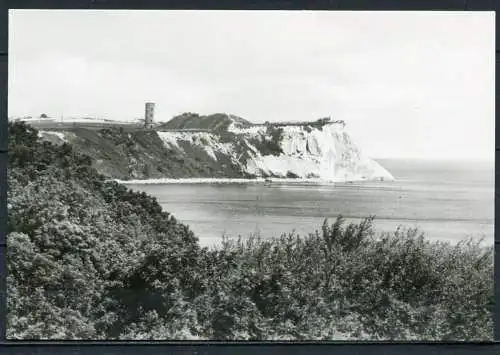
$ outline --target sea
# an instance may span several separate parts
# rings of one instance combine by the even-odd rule
[[[134,190],[143,191],[156,197],[163,209],[191,228],[203,246],[218,246],[223,236],[231,238],[247,238],[256,234],[263,238],[271,238],[290,233],[305,235],[320,230],[325,218],[333,223],[338,215],[342,215],[347,221],[358,221],[370,215],[375,216],[374,225],[376,233],[393,232],[400,226],[417,227],[431,240],[440,240],[454,243],[469,238],[482,238],[486,244],[494,244],[494,162],[397,160],[376,160],[394,175],[396,181],[338,183],[332,184],[270,183],[256,183],[136,184],[127,185]]]

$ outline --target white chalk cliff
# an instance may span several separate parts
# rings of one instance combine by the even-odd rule
[[[273,140],[266,126],[239,127],[233,123],[226,130],[235,135],[233,141],[223,141],[219,134],[211,132],[158,132],[159,136],[167,147],[171,149],[182,149],[182,145],[196,146],[203,148],[212,159],[217,160],[222,155],[230,158],[234,165],[238,165],[241,171],[259,177],[280,177],[315,178],[327,181],[394,180],[393,176],[379,164],[362,153],[360,149],[353,143],[342,124],[327,124],[322,127],[299,125],[295,126],[289,125],[282,127],[278,138],[281,154],[270,154],[258,147]]]

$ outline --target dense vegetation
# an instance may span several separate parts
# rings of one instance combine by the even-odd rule
[[[197,178],[201,177],[224,178],[255,178],[255,176],[245,171],[244,167],[249,155],[249,149],[246,140],[259,150],[260,154],[267,155],[271,154],[278,156],[283,153],[280,145],[283,128],[267,128],[267,135],[260,135],[254,138],[244,138],[225,129],[209,133],[201,132],[195,133],[191,136],[196,143],[189,140],[179,140],[177,145],[166,145],[155,131],[147,131],[121,132],[119,128],[109,128],[98,130],[79,128],[74,128],[69,131],[55,133],[48,131],[43,132],[42,139],[59,145],[64,142],[58,134],[62,134],[72,147],[74,151],[84,153],[92,158],[93,167],[109,178],[114,178],[123,180],[136,179],[163,178]],[[206,150],[206,145],[200,144],[209,139],[231,146],[234,154],[228,154],[215,150],[216,159]],[[228,125],[230,121],[224,120],[219,122]],[[185,122],[191,122],[189,115]]]
[[[109,182],[93,168],[91,158],[74,152],[69,144],[57,146],[37,139],[37,131],[22,124],[10,124],[9,131],[8,306],[8,337],[30,339],[321,339],[436,339],[491,340],[493,329],[491,307],[493,303],[493,250],[471,241],[455,245],[428,242],[418,231],[401,229],[390,235],[374,236],[371,217],[357,224],[346,225],[340,216],[332,225],[325,222],[321,230],[308,236],[284,235],[277,239],[224,240],[221,248],[212,250],[199,247],[197,239],[189,229],[163,210],[153,197],[131,191],[118,183]]]
[[[186,144],[182,145],[182,151],[165,145],[155,131],[120,132],[119,128],[110,128],[99,130],[93,130],[81,128],[77,128],[64,133],[74,151],[84,153],[92,158],[93,166],[101,173],[110,178],[115,178],[124,180],[133,179],[158,178],[207,177],[241,177],[240,168],[231,164],[230,157],[221,157],[216,161],[200,146]],[[62,140],[53,135],[44,134],[44,139],[57,144],[63,144]]]

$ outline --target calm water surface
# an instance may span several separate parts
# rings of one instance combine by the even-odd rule
[[[395,177],[397,182],[375,182],[343,184],[332,186],[281,184],[266,186],[262,184],[186,184],[128,185],[132,189],[144,191],[156,197],[164,209],[172,213],[181,221],[189,225],[199,238],[202,245],[219,243],[222,235],[247,237],[258,232],[263,237],[271,237],[294,231],[302,235],[319,230],[325,217],[333,220],[339,213],[348,219],[356,220],[372,214],[376,216],[375,225],[377,231],[393,231],[400,225],[419,227],[431,238],[456,242],[469,236],[478,237],[485,236],[487,242],[493,243],[494,217],[494,163],[404,161],[400,160],[379,160]]]

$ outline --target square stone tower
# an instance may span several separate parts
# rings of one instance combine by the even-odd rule
[[[145,105],[145,128],[152,128],[154,123],[154,117],[155,103],[149,102],[148,101]]]

